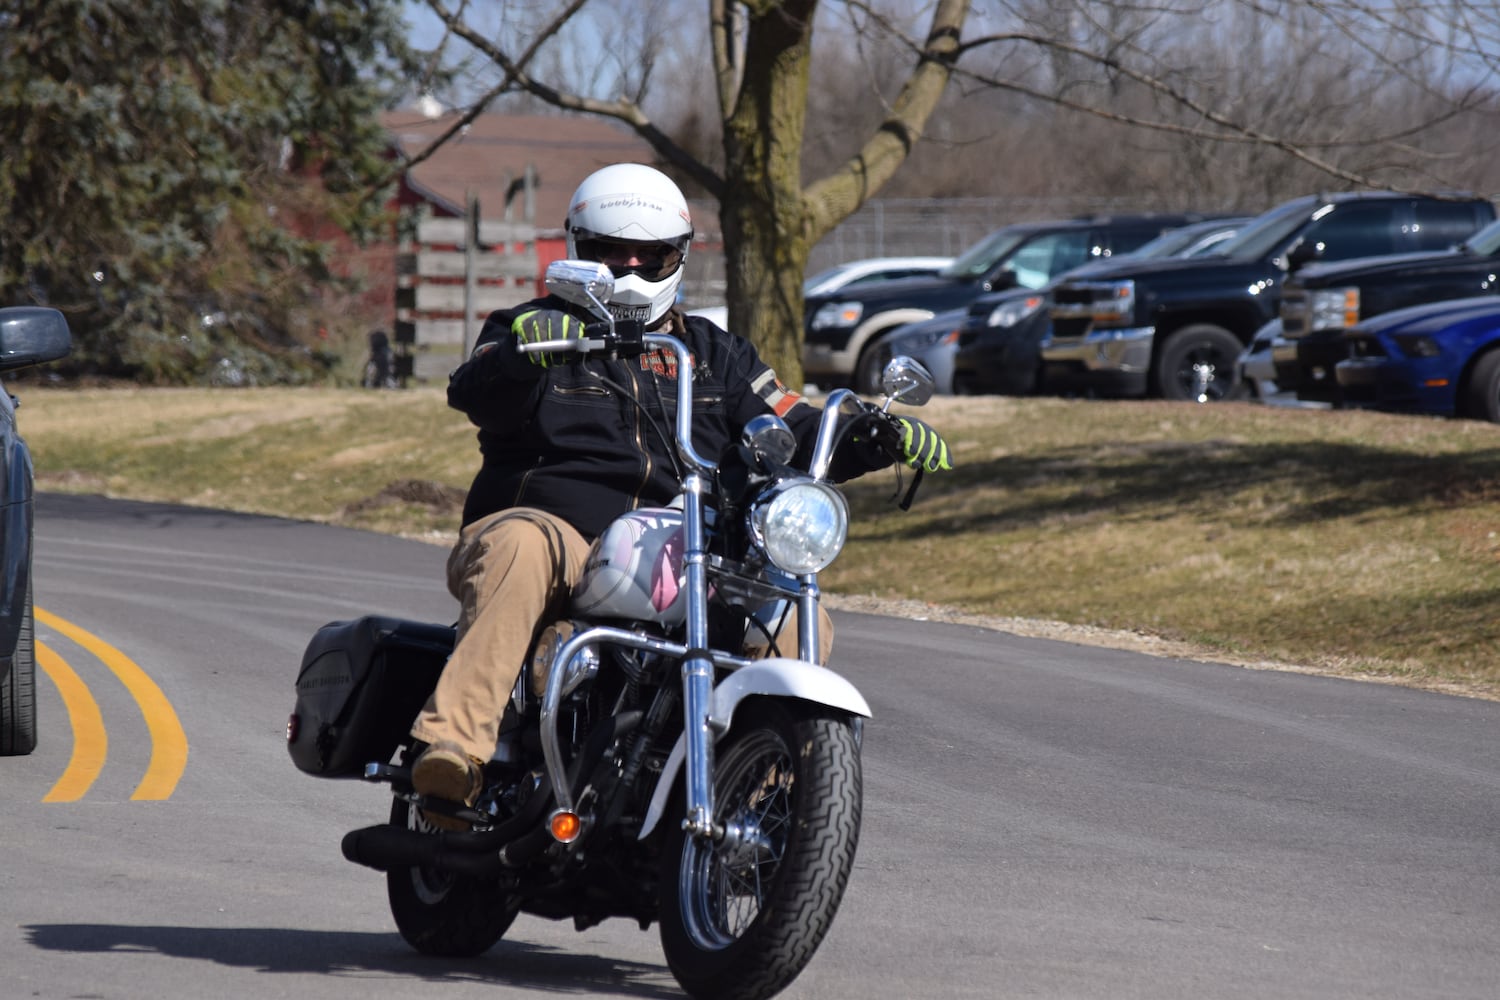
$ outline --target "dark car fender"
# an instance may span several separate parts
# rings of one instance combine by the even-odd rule
[[[18,498],[0,508],[0,563],[0,678],[8,674],[23,618],[31,568],[32,482],[33,471],[29,454],[16,435],[6,435],[2,460],[6,486],[6,496]]]
[[[1467,390],[1474,368],[1482,357],[1494,350],[1500,350],[1500,315],[1488,317],[1477,317],[1456,323],[1452,329],[1436,331],[1441,338],[1445,334],[1454,338],[1455,353],[1465,357],[1457,382],[1458,391],[1462,392]]]

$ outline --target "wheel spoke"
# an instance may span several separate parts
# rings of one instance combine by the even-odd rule
[[[767,900],[785,851],[792,818],[792,792],[795,776],[790,754],[780,740],[767,736],[737,746],[720,763],[719,819],[729,831],[723,844],[711,846],[699,842],[691,845],[684,869],[683,891],[698,902],[690,906],[692,931],[704,946],[722,948],[733,942],[751,926]]]

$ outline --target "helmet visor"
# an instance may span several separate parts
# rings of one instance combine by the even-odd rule
[[[684,262],[688,236],[672,242],[644,242],[596,236],[580,228],[574,232],[576,252],[582,259],[600,262],[608,266],[616,279],[634,274],[652,282],[664,280],[677,272]]]

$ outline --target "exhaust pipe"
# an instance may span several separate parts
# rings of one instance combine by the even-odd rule
[[[421,868],[479,877],[494,877],[506,869],[501,852],[510,837],[523,831],[526,827],[507,824],[482,833],[458,833],[440,832],[433,834],[383,824],[352,831],[345,835],[340,846],[347,860],[381,871],[403,868]]]

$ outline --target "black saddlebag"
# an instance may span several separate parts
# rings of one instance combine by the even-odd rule
[[[353,621],[334,622],[321,627],[307,647],[296,683],[296,704],[287,729],[288,750],[297,768],[311,775],[333,778],[359,777],[368,762],[388,763],[432,691],[455,643],[454,627],[370,615]]]

